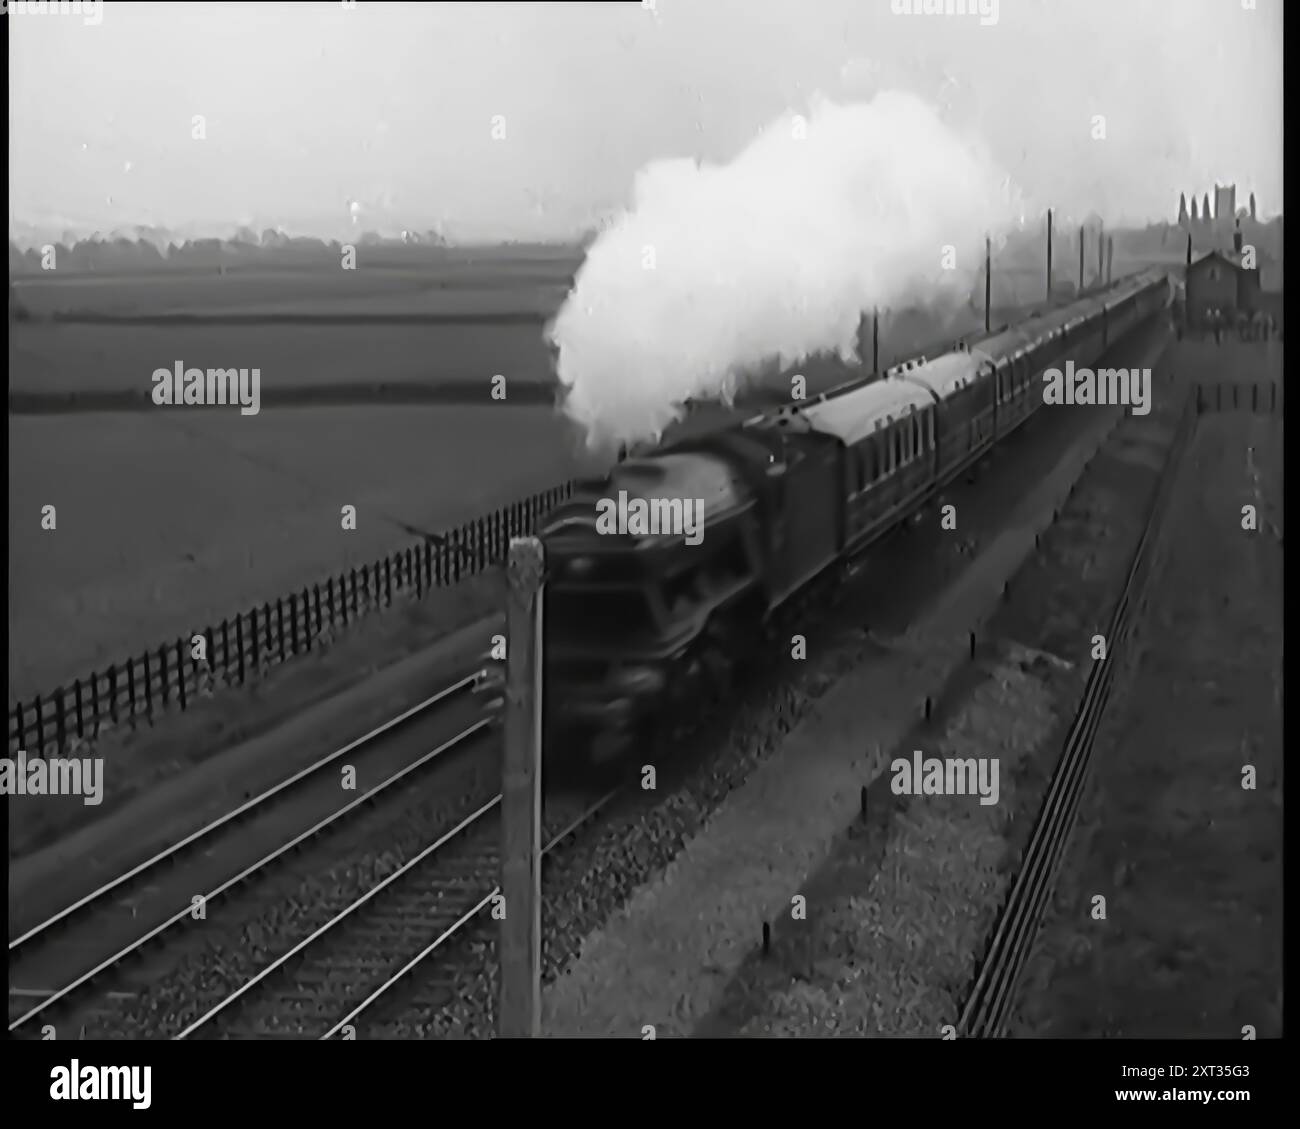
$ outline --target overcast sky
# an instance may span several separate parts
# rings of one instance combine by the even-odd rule
[[[10,221],[76,225],[247,223],[331,236],[347,230],[353,200],[364,228],[443,226],[459,238],[564,238],[626,200],[635,171],[655,158],[683,156],[724,162],[779,113],[803,107],[814,90],[844,100],[895,85],[924,95],[963,128],[978,133],[1032,201],[1075,215],[1094,209],[1112,222],[1174,216],[1179,190],[1210,192],[1216,180],[1237,183],[1239,202],[1253,189],[1265,214],[1280,211],[1282,178],[1282,0],[1147,0],[1001,0],[990,27],[977,15],[895,15],[890,0],[656,0],[653,12],[638,4],[361,4],[352,11],[337,3],[106,3],[97,26],[78,14],[10,14]],[[194,114],[206,118],[206,140],[191,138]],[[493,115],[505,116],[505,139],[492,137]],[[1094,114],[1105,117],[1105,139],[1095,139]]]

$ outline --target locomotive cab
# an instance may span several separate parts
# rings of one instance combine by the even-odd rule
[[[544,716],[549,760],[555,757],[600,760],[602,748],[611,755],[674,716],[674,705],[691,696],[708,667],[707,646],[723,622],[736,618],[741,602],[753,595],[761,574],[758,537],[747,500],[737,497],[730,507],[717,506],[707,520],[707,535],[689,540],[678,534],[598,536],[587,517],[592,511],[591,497],[580,497],[560,508],[542,532],[547,542],[548,573],[544,612]]]
[[[671,718],[675,705],[692,697],[709,671],[708,641],[757,583],[755,562],[739,524],[729,531],[710,529],[710,536],[696,549],[678,544],[608,555],[602,562],[590,554],[568,556],[557,550],[544,598],[544,711],[549,745],[590,745],[599,739],[614,751]],[[600,575],[623,574],[624,580],[600,582]]]

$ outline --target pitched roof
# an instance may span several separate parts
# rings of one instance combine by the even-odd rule
[[[1204,252],[1194,257],[1188,269],[1194,269],[1212,259],[1217,259],[1236,270],[1249,269],[1242,266],[1243,252],[1216,249]]]
[[[1282,289],[1282,274],[1281,263],[1259,248],[1255,248],[1255,268],[1246,268],[1242,266],[1243,253],[1232,250],[1216,249],[1200,253],[1193,260],[1190,266],[1184,269],[1184,278],[1188,271],[1195,269],[1211,259],[1216,259],[1237,270],[1254,270],[1257,274],[1260,287],[1268,291],[1277,291]]]

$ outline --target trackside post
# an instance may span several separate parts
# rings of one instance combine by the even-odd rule
[[[502,803],[502,891],[505,909],[501,935],[498,1034],[502,1037],[536,1037],[540,1034],[541,794],[541,733],[543,594],[545,581],[544,549],[537,537],[511,538],[507,568],[506,666]]]

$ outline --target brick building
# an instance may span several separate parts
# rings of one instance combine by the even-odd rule
[[[1256,252],[1256,265],[1249,267],[1243,266],[1242,238],[1239,231],[1234,234],[1233,251],[1213,250],[1202,254],[1187,265],[1185,283],[1186,320],[1190,326],[1205,326],[1211,323],[1213,311],[1218,311],[1225,320],[1234,321],[1242,314],[1252,315],[1258,312],[1269,312],[1269,303],[1264,300],[1260,283],[1259,256]]]

